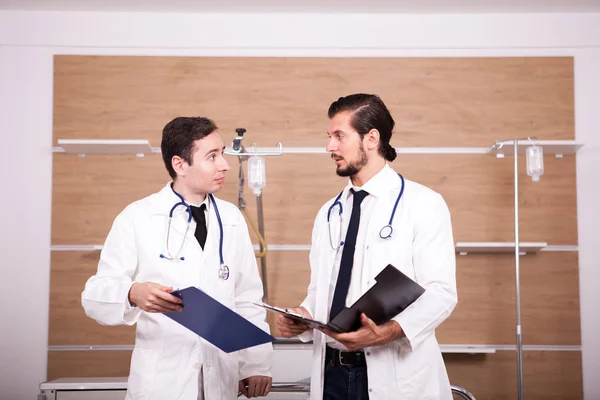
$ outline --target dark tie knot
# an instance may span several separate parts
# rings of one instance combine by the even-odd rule
[[[205,219],[205,216],[204,211],[206,208],[206,204],[204,203],[199,206],[200,207],[194,206],[190,206],[192,214],[193,217],[196,222],[203,221],[204,223]]]
[[[355,191],[353,188],[349,190],[353,193],[353,202],[354,206],[359,205],[360,205],[365,198],[369,195],[369,193],[363,190],[361,190]]]
[[[206,203],[202,203],[200,207],[190,206],[191,212],[193,217],[196,222],[195,236],[198,242],[203,249],[206,241],[207,236],[207,232],[206,219],[204,211],[206,208]]]

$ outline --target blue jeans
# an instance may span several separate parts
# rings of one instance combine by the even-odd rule
[[[367,366],[354,367],[339,365],[334,365],[326,362],[324,374],[324,391],[323,400],[369,400],[368,389]]]

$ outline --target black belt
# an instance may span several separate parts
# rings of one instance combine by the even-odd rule
[[[365,353],[362,351],[357,351],[353,352],[347,351],[342,351],[326,346],[325,362],[326,364],[347,366],[356,367],[363,367],[367,365],[366,360]]]

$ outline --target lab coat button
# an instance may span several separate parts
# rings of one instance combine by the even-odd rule
[[[371,392],[374,390],[371,388],[369,388],[368,391]]]
[[[367,352],[366,355],[369,356],[372,354],[369,352]]]
[[[200,365],[197,361],[193,366],[194,369],[199,369],[200,367]]]

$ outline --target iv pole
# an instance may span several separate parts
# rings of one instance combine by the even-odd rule
[[[522,348],[521,302],[520,289],[520,249],[519,226],[519,192],[518,181],[519,177],[518,172],[518,146],[520,140],[528,140],[531,142],[532,137],[525,137],[512,140],[500,141],[495,141],[492,147],[498,151],[502,149],[504,145],[513,144],[514,160],[514,225],[515,247],[515,290],[516,294],[515,298],[516,302],[516,342],[517,364],[517,378],[518,400],[524,400],[523,387],[523,371]],[[500,151],[497,155],[501,159],[504,155]]]
[[[259,252],[254,255],[260,259],[261,269],[261,273],[263,284],[263,302],[268,303],[268,285],[266,260],[267,246],[265,238],[263,209],[262,192],[256,196],[257,204],[258,229],[246,211],[246,204],[243,193],[245,180],[243,169],[243,162],[248,160],[249,156],[264,156],[283,155],[282,144],[278,143],[278,152],[256,152],[256,148],[253,144],[253,151],[248,153],[242,144],[243,136],[246,131],[246,128],[236,128],[237,137],[233,139],[231,151],[225,151],[225,154],[237,156],[239,161],[238,188],[238,206],[240,210],[244,215],[250,226],[257,235],[259,242]]]
[[[522,354],[522,335],[521,318],[520,279],[520,252],[519,229],[519,213],[518,190],[518,139],[514,141],[514,205],[515,247],[515,268],[516,302],[516,338],[517,360],[517,376],[518,400],[523,400],[523,377]]]

